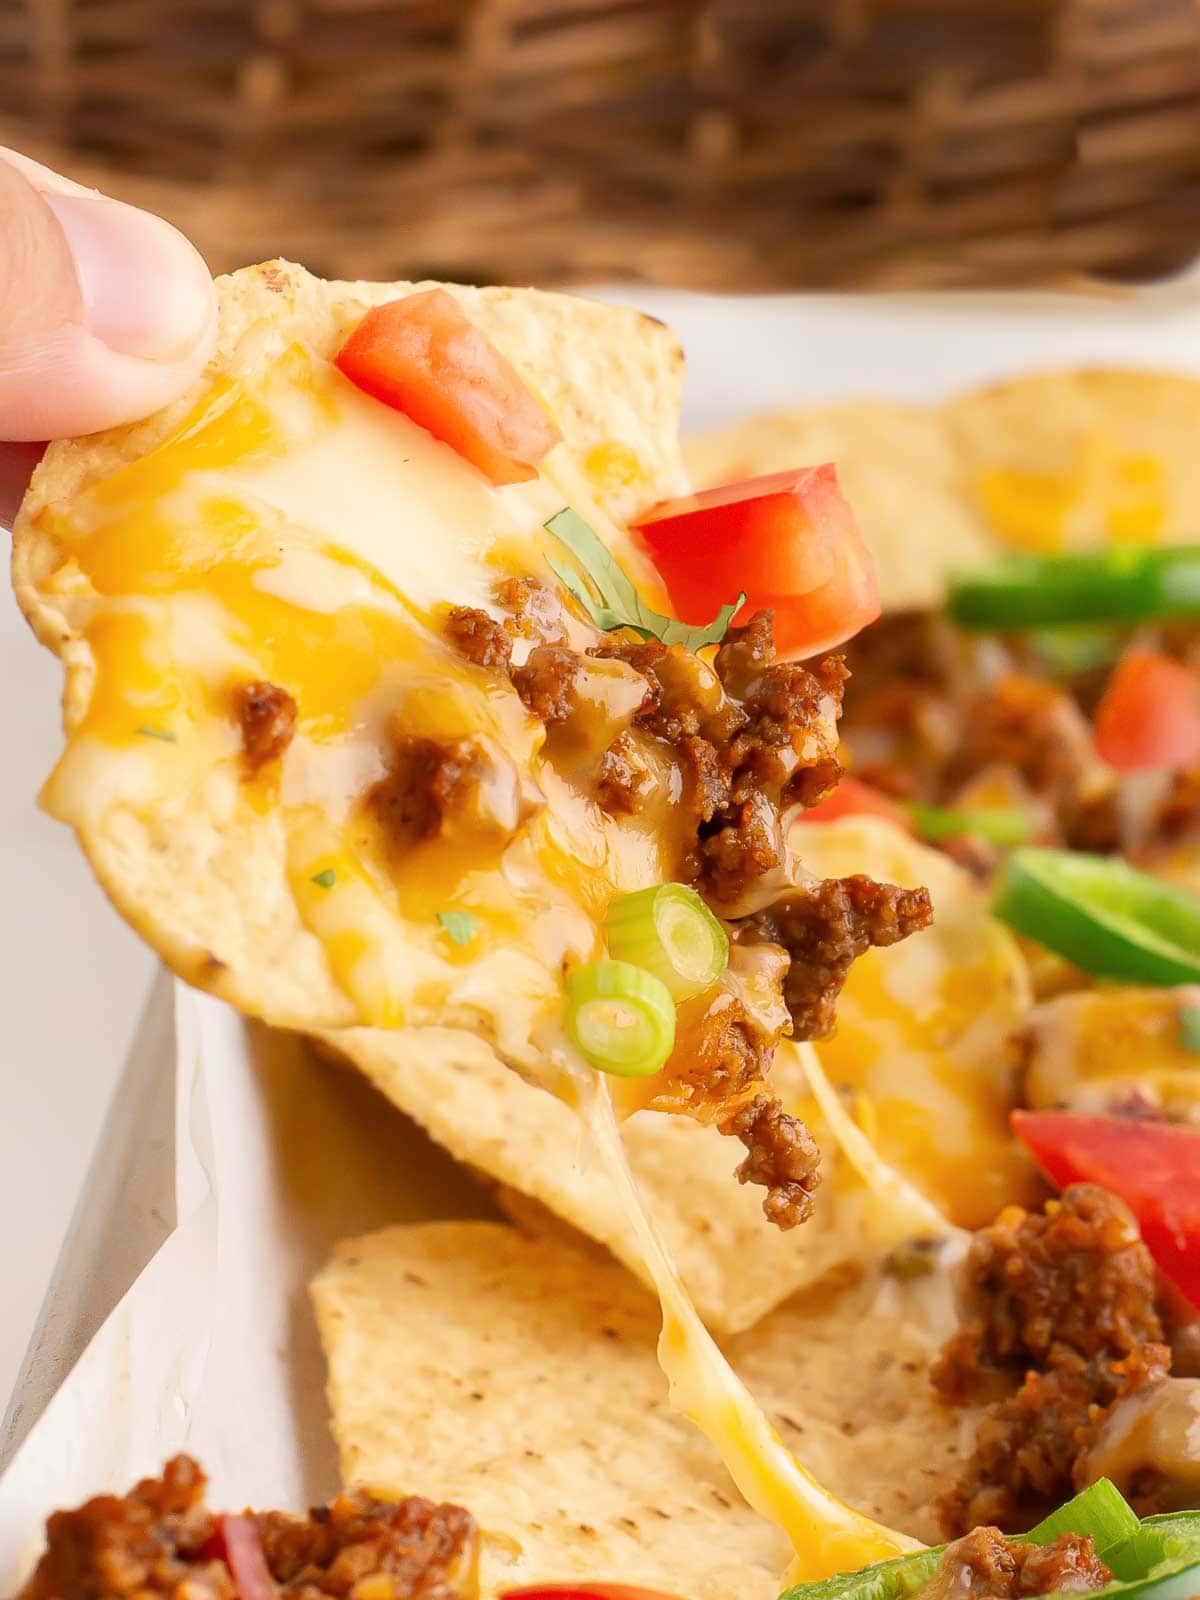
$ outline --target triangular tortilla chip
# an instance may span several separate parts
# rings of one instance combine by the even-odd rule
[[[944,408],[948,436],[958,460],[967,502],[1000,547],[1041,551],[1092,548],[1109,544],[1195,543],[1200,529],[1200,454],[1195,446],[1200,417],[1200,381],[1193,376],[1144,370],[1086,369],[1032,374],[965,394]]]
[[[444,1223],[391,1229],[344,1243],[312,1286],[329,1367],[334,1426],[346,1481],[409,1488],[469,1506],[491,1538],[486,1543],[482,1574],[485,1595],[515,1583],[592,1578],[644,1584],[697,1600],[771,1600],[789,1556],[781,1535],[745,1508],[707,1441],[670,1408],[654,1352],[660,1316],[654,1298],[617,1265],[558,1240],[531,1240],[495,1223]],[[935,1538],[930,1503],[954,1472],[963,1423],[933,1401],[925,1370],[951,1315],[943,1275],[908,1284],[870,1273],[859,1281],[828,1279],[725,1347],[790,1444],[829,1487],[888,1524]]]
[[[559,795],[516,836],[511,861],[433,858],[397,876],[387,869],[381,829],[355,809],[386,769],[392,718],[411,736],[484,737],[498,751],[478,802],[518,816],[542,725],[452,647],[443,630],[449,604],[486,605],[503,578],[533,572],[551,582],[544,521],[578,493],[596,516],[624,516],[683,486],[676,429],[683,366],[677,342],[661,324],[627,310],[531,290],[450,288],[470,320],[513,364],[563,432],[535,482],[494,490],[479,471],[402,414],[363,395],[333,368],[332,356],[369,307],[429,286],[325,283],[281,261],[220,280],[220,343],[208,372],[187,396],[143,424],[50,446],[14,530],[16,595],[40,638],[64,660],[67,751],[44,791],[49,809],[74,825],[99,878],[118,907],[180,975],[279,1025],[455,1023],[484,1032],[527,1060],[535,1022],[561,1009],[561,964],[595,952],[594,889],[557,870],[560,859],[600,875],[616,822]],[[233,696],[266,681],[295,701],[297,729],[283,759],[248,772]],[[436,918],[452,891],[479,903],[482,933],[469,963]],[[615,525],[604,534],[634,574],[639,557]],[[645,840],[634,884],[645,882]]]

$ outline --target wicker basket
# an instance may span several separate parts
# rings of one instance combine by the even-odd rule
[[[332,275],[552,281],[636,276],[677,284],[748,289],[839,284],[909,286],[1026,281],[1082,272],[1148,279],[1200,253],[1200,8],[1190,0],[505,0],[0,0],[0,139],[170,216],[196,239],[216,269],[281,252]]]

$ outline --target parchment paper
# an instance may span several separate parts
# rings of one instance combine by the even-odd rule
[[[337,1238],[397,1221],[492,1213],[486,1198],[457,1166],[355,1073],[316,1057],[303,1040],[246,1023],[223,1004],[175,986],[175,1228],[104,1324],[49,1404],[0,1481],[0,1594],[9,1592],[35,1554],[46,1514],[106,1490],[122,1491],[181,1448],[197,1456],[211,1474],[214,1505],[299,1508],[337,1489],[336,1462],[325,1408],[323,1363],[305,1285]]]

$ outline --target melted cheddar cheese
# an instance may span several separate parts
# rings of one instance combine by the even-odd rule
[[[88,595],[84,633],[91,660],[91,693],[43,797],[51,812],[78,825],[96,825],[114,804],[158,810],[202,803],[218,816],[250,804],[286,831],[286,872],[299,918],[322,946],[329,971],[364,1022],[389,1028],[437,1016],[451,988],[469,1011],[472,993],[508,996],[509,1054],[532,1059],[531,1036],[558,1015],[562,965],[599,954],[597,923],[611,894],[661,880],[676,839],[669,790],[641,816],[613,825],[545,750],[545,731],[506,681],[471,667],[443,638],[451,603],[496,612],[494,590],[507,576],[547,574],[545,520],[563,506],[563,492],[550,477],[501,490],[405,417],[360,394],[327,362],[294,344],[244,379],[220,378],[165,443],[77,494],[67,512],[51,504],[38,522],[62,554],[47,591]],[[474,813],[399,854],[364,798],[388,772],[391,729],[442,741],[471,737],[491,758]],[[261,680],[285,690],[298,706],[297,730],[281,761],[247,771],[231,697],[237,685]],[[596,697],[618,721],[629,695],[621,663],[596,663]],[[438,927],[438,912],[467,910],[478,927],[468,962]],[[572,643],[583,647],[599,636],[572,616]],[[626,447],[614,451],[617,467],[632,472]]]
[[[992,529],[1011,547],[1036,551],[1054,551],[1083,547],[1096,543],[1153,544],[1162,539],[1168,519],[1166,476],[1161,462],[1151,453],[1125,451],[1111,434],[1101,431],[1082,437],[1068,467],[1058,473],[1010,466],[990,468],[978,474],[975,486],[983,512]]]

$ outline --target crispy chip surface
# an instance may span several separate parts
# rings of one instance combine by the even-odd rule
[[[393,1229],[345,1242],[312,1286],[330,1373],[329,1390],[345,1478],[378,1486],[423,1485],[423,1492],[471,1506],[487,1534],[482,1578],[487,1595],[513,1583],[614,1577],[701,1599],[773,1597],[789,1553],[781,1536],[744,1507],[706,1440],[670,1408],[654,1351],[660,1317],[653,1297],[617,1265],[559,1239],[532,1240],[495,1223],[447,1223]],[[961,1422],[934,1404],[924,1373],[949,1312],[940,1278],[916,1285],[852,1274],[849,1282],[830,1278],[727,1345],[728,1354],[791,1444],[829,1487],[887,1523],[933,1538],[928,1504],[954,1467]]]

